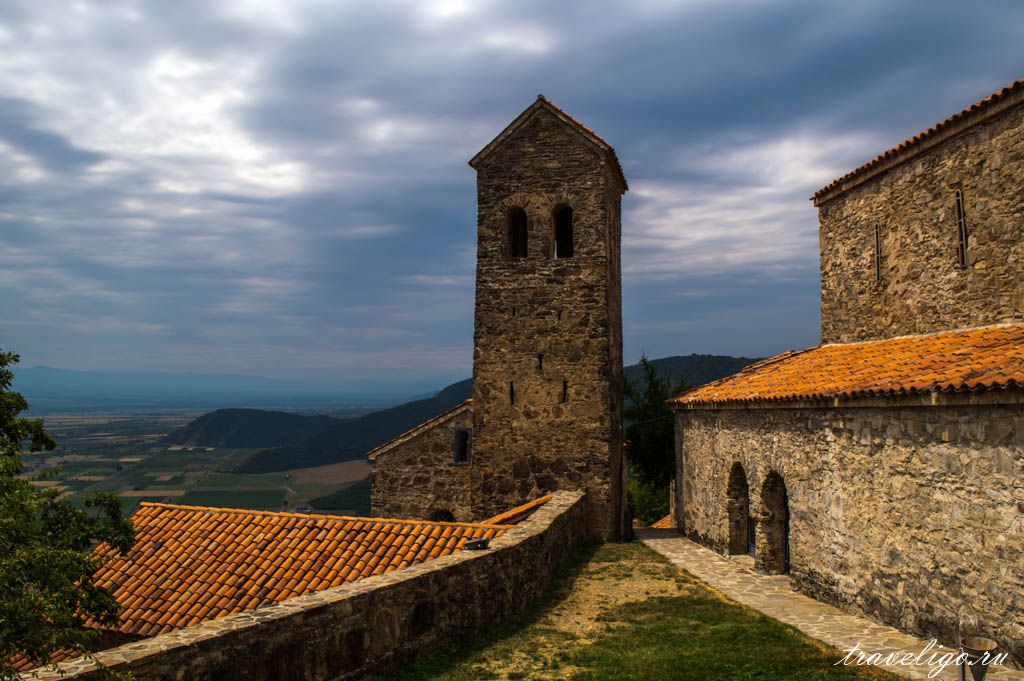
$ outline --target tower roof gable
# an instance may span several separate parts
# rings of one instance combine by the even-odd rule
[[[628,190],[628,185],[620,164],[615,153],[614,148],[592,130],[568,114],[559,107],[546,99],[543,95],[539,94],[535,102],[526,109],[489,143],[469,161],[469,165],[475,169],[495,150],[501,146],[521,128],[525,123],[542,110],[550,112],[589,142],[598,148],[606,157],[613,168],[617,177],[622,184],[623,191]]]

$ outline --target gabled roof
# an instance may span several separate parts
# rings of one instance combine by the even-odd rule
[[[930,392],[956,392],[1024,388],[1024,324],[1010,324],[873,341],[827,345],[785,353],[752,365],[733,375],[684,393],[671,401],[678,408],[716,407],[734,404],[874,396],[891,396]]]
[[[468,162],[475,170],[483,160],[502,144],[539,111],[544,110],[551,112],[590,142],[596,146],[606,155],[620,180],[624,191],[628,190],[628,184],[614,150],[614,148],[592,130],[568,114],[562,109],[545,98],[542,94],[538,94],[536,101],[525,110]]]
[[[421,433],[445,423],[468,410],[471,409],[472,399],[468,399],[463,402],[420,424],[391,440],[371,450],[366,454],[372,462],[381,454],[415,437]]]
[[[96,574],[96,583],[110,592],[122,605],[120,632],[148,637],[204,621],[255,608],[431,560],[460,550],[468,538],[500,536],[512,524],[453,523],[298,514],[144,503],[132,517],[136,540],[129,552],[104,566]],[[110,549],[102,545],[98,550],[101,554]]]
[[[1024,79],[1020,79],[1007,86],[883,153],[871,161],[835,180],[815,193],[810,200],[817,206],[827,199],[851,189],[876,174],[903,162],[955,135],[1024,101]]]

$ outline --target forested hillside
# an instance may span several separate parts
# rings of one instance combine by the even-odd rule
[[[239,466],[236,472],[249,473],[262,473],[297,468],[316,466],[362,458],[368,451],[469,398],[472,392],[472,380],[466,379],[447,387],[432,397],[411,402],[346,421],[341,421],[297,444],[267,449],[257,452]]]
[[[283,413],[244,409],[225,409],[206,414],[168,437],[169,443],[217,447],[265,447],[238,465],[237,473],[262,473],[317,466],[363,458],[367,452],[470,397],[472,392],[472,380],[466,379],[447,387],[432,397],[414,401],[351,419],[343,420],[322,416],[309,417]],[[667,376],[674,387],[683,378],[691,388],[734,373],[757,359],[707,355],[688,355],[652,360],[661,376]],[[641,368],[638,364],[625,367],[626,378],[639,378]]]
[[[163,442],[181,445],[226,448],[251,448],[286,445],[304,441],[332,426],[344,422],[324,415],[306,416],[284,412],[249,409],[220,409],[201,416],[165,437]]]

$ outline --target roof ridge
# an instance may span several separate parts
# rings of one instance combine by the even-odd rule
[[[541,94],[538,94],[536,100],[525,109],[478,152],[469,160],[468,164],[475,169],[478,163],[489,155],[499,145],[499,141],[503,141],[526,122],[534,113],[542,107],[546,108],[559,118],[573,127],[581,134],[594,143],[610,156],[615,170],[622,185],[623,191],[628,191],[628,183],[613,146],[591,129]]]
[[[317,519],[355,521],[394,524],[416,524],[438,526],[471,527],[493,529],[508,529],[515,526],[490,523],[451,522],[410,519],[332,515],[324,514],[309,514],[269,511],[265,510],[181,505],[162,502],[140,502],[140,506],[159,507],[171,509],[213,513],[229,513],[285,517],[302,519],[306,518]]]
[[[942,120],[921,132],[888,149],[871,160],[861,165],[831,182],[814,193],[810,200],[815,201],[839,187],[843,183],[865,173],[870,169],[891,158],[898,152],[905,151],[921,144],[943,130],[971,115],[978,115],[1017,91],[1024,91],[1024,78],[1018,79],[960,111]]]
[[[952,335],[998,328],[1010,328],[1024,325],[1024,320],[1012,322],[1006,322],[970,327],[962,327],[912,334],[908,334],[878,339],[862,340],[822,344],[816,347],[826,348],[851,346],[861,344],[868,344],[907,339],[932,337],[944,335]]]
[[[446,416],[451,415],[457,410],[472,404],[472,397],[465,400],[418,424],[372,449],[364,455],[372,460],[385,449],[398,441],[435,422],[439,425],[440,420]]]

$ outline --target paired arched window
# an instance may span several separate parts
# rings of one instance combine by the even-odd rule
[[[552,213],[553,229],[553,242],[551,254],[553,258],[571,258],[574,254],[574,238],[573,211],[571,207],[563,204],[556,207]],[[506,243],[505,250],[509,258],[525,258],[528,254],[528,219],[525,210],[520,207],[513,207],[507,212],[506,237]]]
[[[569,206],[561,205],[556,208],[553,214],[554,224],[554,241],[553,256],[556,258],[569,258],[573,257],[573,211]]]
[[[527,216],[523,208],[515,207],[508,212],[507,223],[507,249],[508,257],[513,258],[525,258],[527,255]]]

